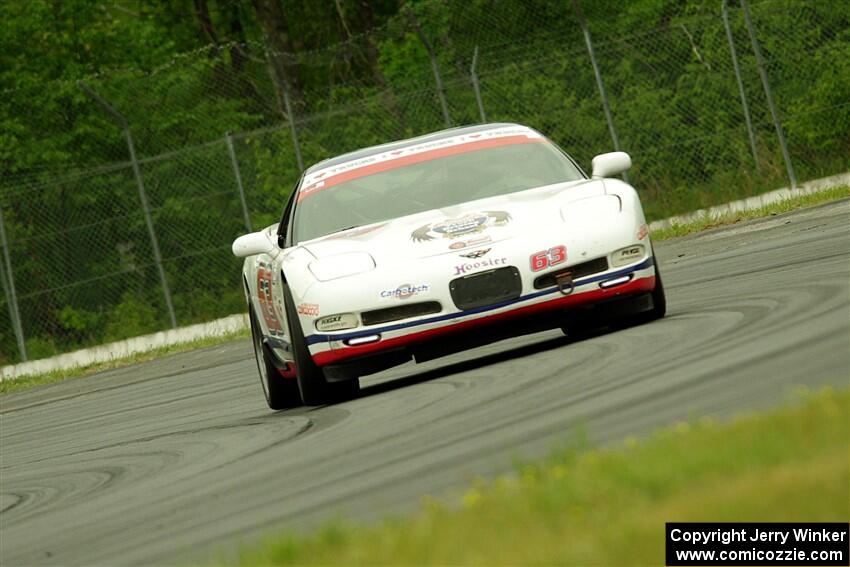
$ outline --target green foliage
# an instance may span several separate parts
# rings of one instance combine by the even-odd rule
[[[106,324],[104,342],[114,341],[153,332],[160,329],[159,313],[143,295],[125,293],[118,304],[110,311]]]
[[[60,309],[56,318],[65,331],[77,333],[80,336],[85,336],[97,323],[99,318],[97,314],[83,309],[76,309],[68,304]]]
[[[228,254],[230,240],[246,230],[224,134],[230,131],[254,229],[274,224],[300,173],[279,86],[270,77],[263,36],[251,3],[183,0],[106,3],[92,0],[7,2],[0,34],[0,204],[6,223],[26,334],[38,352],[59,351],[168,325],[161,287],[124,135],[118,123],[78,88],[81,79],[125,117],[132,132],[180,325],[240,311],[239,262]],[[406,3],[404,11],[397,1],[284,2],[283,31],[288,37],[293,120],[306,165],[358,148],[440,129],[445,125],[427,55],[407,8],[437,55],[453,125],[478,122],[479,112],[468,75],[474,48],[479,46],[478,76],[488,120],[525,122],[558,142],[587,169],[593,155],[613,149],[580,27],[571,6],[557,0],[444,2],[427,0]],[[654,219],[765,191],[788,183],[739,8],[731,3],[731,20],[756,131],[758,162],[753,162],[718,6],[696,0],[617,2],[581,2],[595,45],[621,147],[632,154],[635,164],[628,178],[641,191],[647,217]],[[850,9],[846,3],[779,1],[753,4],[752,11],[799,180],[846,171],[850,163]],[[0,317],[0,362],[17,359],[14,337],[5,307]],[[208,8],[209,22],[199,20],[199,6]]]
[[[57,346],[51,336],[38,336],[36,337],[31,337],[26,340],[26,348],[30,359],[35,359],[42,358],[54,355],[57,351]]]

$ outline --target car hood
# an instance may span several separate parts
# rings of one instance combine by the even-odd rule
[[[427,211],[379,223],[371,224],[301,243],[316,259],[351,252],[368,252],[378,265],[390,262],[401,262],[439,255],[456,253],[460,250],[502,241],[540,230],[543,225],[565,222],[563,211],[569,209],[572,203],[606,195],[602,180],[584,180],[552,185]]]

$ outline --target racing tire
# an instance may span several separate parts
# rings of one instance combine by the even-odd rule
[[[659,266],[655,262],[655,286],[650,293],[652,304],[652,308],[646,311],[637,314],[631,317],[627,324],[632,325],[643,324],[663,318],[666,313],[666,296]]]
[[[667,304],[665,291],[659,266],[656,260],[658,258],[652,249],[655,271],[655,286],[651,293],[651,296],[653,305],[652,309],[638,315],[640,322],[649,322],[665,317]]]
[[[277,410],[301,406],[301,397],[296,380],[283,378],[279,373],[276,367],[272,362],[264,346],[262,332],[255,315],[253,305],[249,309],[249,317],[252,339],[252,344],[261,384],[268,405],[272,410]]]
[[[655,287],[651,293],[653,302],[653,308],[650,313],[653,320],[663,318],[666,314],[666,309],[667,305],[666,300],[666,296],[661,276],[660,270],[657,263],[655,265],[656,279],[656,283]]]
[[[290,339],[295,365],[298,386],[303,404],[310,406],[321,405],[338,401],[342,401],[356,396],[359,391],[359,380],[355,378],[339,382],[327,382],[323,372],[314,362],[307,347],[305,339],[291,293],[288,287],[285,283],[283,287],[286,316],[290,333]]]
[[[655,286],[649,294],[652,305],[650,309],[609,321],[600,321],[595,326],[586,321],[581,324],[566,325],[561,327],[562,332],[575,340],[582,340],[593,335],[594,328],[600,328],[607,325],[613,330],[620,328],[625,328],[650,322],[663,318],[666,313],[666,296],[660,270],[656,262],[655,267]],[[645,295],[634,299],[624,300],[634,304],[645,300]]]

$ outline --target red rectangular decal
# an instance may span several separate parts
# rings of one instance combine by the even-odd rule
[[[530,269],[534,272],[540,271],[548,267],[557,265],[566,261],[567,255],[565,246],[560,245],[549,249],[532,254],[530,257]]]
[[[257,296],[260,307],[261,314],[267,325],[268,329],[271,334],[278,334],[282,333],[282,327],[274,308],[272,292],[272,274],[270,265],[260,264],[257,269]]]
[[[313,317],[319,316],[319,305],[310,303],[302,303],[297,306],[297,312],[302,315]]]

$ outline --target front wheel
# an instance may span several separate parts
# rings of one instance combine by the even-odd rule
[[[646,323],[660,319],[664,317],[666,313],[666,296],[659,267],[656,261],[655,266],[655,288],[649,293],[652,301],[652,308],[633,316],[631,323],[638,324]]]
[[[608,305],[608,310],[584,315],[575,318],[567,324],[561,327],[562,332],[575,340],[581,340],[591,337],[600,329],[607,327],[612,330],[643,324],[663,318],[666,313],[666,296],[659,268],[656,262],[655,267],[655,286],[651,292],[625,298]]]
[[[262,387],[267,403],[271,409],[278,410],[301,405],[301,398],[296,380],[282,377],[271,360],[270,355],[264,346],[261,328],[256,318],[253,307],[249,307],[249,317],[254,353]]]
[[[666,296],[659,266],[653,249],[653,257],[655,268],[655,275],[656,281],[655,286],[651,294],[653,305],[652,309],[644,313],[645,321],[651,321],[663,318],[666,313]]]
[[[340,382],[328,382],[321,369],[313,361],[308,349],[291,293],[288,286],[284,284],[284,298],[291,345],[295,366],[298,387],[304,404],[309,405],[320,405],[353,397],[359,392],[359,380],[355,378]]]

